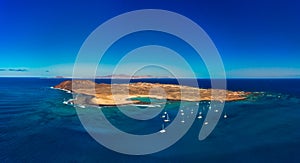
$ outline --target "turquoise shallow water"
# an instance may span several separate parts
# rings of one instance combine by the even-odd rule
[[[43,161],[60,162],[72,161],[79,162],[108,162],[115,161],[130,162],[134,161],[145,162],[176,162],[191,161],[218,162],[222,161],[229,162],[300,162],[300,157],[299,153],[300,145],[300,92],[299,80],[228,80],[228,87],[233,90],[260,91],[256,95],[244,101],[230,102],[225,104],[224,115],[225,111],[229,118],[221,118],[217,126],[209,137],[202,141],[198,140],[199,131],[204,119],[196,119],[192,126],[184,137],[171,147],[157,153],[143,156],[133,156],[116,153],[97,143],[85,130],[78,119],[76,111],[72,106],[64,105],[63,101],[72,98],[71,94],[59,90],[51,89],[49,87],[61,83],[61,79],[10,78],[9,78],[0,78],[0,162],[39,162]],[[146,134],[160,131],[162,122],[161,114],[148,121],[140,121],[131,119],[123,115],[116,107],[105,107],[101,108],[110,122],[122,130],[134,134]],[[171,120],[177,115],[179,102],[168,102],[164,111],[168,112]],[[207,103],[200,103],[199,107],[204,117],[207,109]],[[88,107],[84,109],[88,113],[92,113],[98,108]],[[209,82],[201,81],[201,87],[209,87]],[[172,83],[175,81],[161,80],[160,83]],[[149,79],[151,83],[158,81]],[[111,131],[103,129],[103,133]],[[195,103],[188,103],[194,106]]]

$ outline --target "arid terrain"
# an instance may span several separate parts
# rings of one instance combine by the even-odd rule
[[[179,100],[188,101],[206,101],[211,100],[226,101],[245,100],[250,93],[250,92],[237,91],[233,91],[214,89],[204,89],[193,87],[178,85],[170,84],[148,83],[140,82],[136,83],[124,84],[98,84],[88,80],[67,80],[55,86],[54,88],[61,89],[72,92],[78,94],[85,95],[89,95],[83,100],[81,98],[81,102],[84,101],[86,103],[97,105],[102,105],[109,106],[130,104],[134,104],[143,103],[140,101],[130,99],[137,97],[145,97],[161,99],[172,100],[181,101]]]

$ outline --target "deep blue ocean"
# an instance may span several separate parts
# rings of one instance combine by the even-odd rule
[[[66,100],[72,98],[71,94],[63,91],[49,88],[65,80],[61,79],[19,78],[0,78],[0,162],[278,162],[300,162],[300,79],[227,79],[227,89],[232,90],[259,92],[256,96],[252,96],[243,101],[226,102],[224,110],[228,118],[221,118],[213,132],[203,141],[197,140],[202,121],[196,120],[185,136],[172,146],[160,152],[148,155],[136,156],[121,154],[110,150],[97,143],[85,130],[78,119],[76,110],[71,106],[62,103]],[[139,134],[140,131],[148,133],[160,130],[161,123],[155,120],[150,123],[145,122],[135,123],[117,123],[127,118],[121,116],[116,107],[102,107],[103,111],[123,130]],[[171,120],[178,112],[178,102],[170,102],[167,107]],[[164,79],[139,79],[132,82],[140,81],[166,83],[176,83],[176,80]],[[200,88],[210,88],[210,80],[198,80]],[[110,80],[97,80],[101,82],[108,83]],[[94,108],[84,108],[88,112]]]

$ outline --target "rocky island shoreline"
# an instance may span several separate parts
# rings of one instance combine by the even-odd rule
[[[72,92],[76,94],[85,95],[83,99],[75,99],[80,103],[84,103],[93,105],[106,106],[111,106],[133,104],[138,104],[145,103],[137,100],[133,100],[133,98],[145,97],[150,98],[163,99],[177,101],[208,101],[213,100],[222,101],[231,101],[244,100],[252,93],[241,91],[233,91],[217,89],[203,89],[199,88],[180,85],[171,84],[149,83],[142,82],[126,84],[98,84],[92,81],[88,80],[66,80],[55,86],[54,88],[68,91]]]

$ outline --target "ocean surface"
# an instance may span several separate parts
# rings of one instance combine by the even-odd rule
[[[186,134],[174,145],[162,151],[153,154],[136,156],[121,154],[108,149],[96,142],[86,131],[82,125],[73,106],[63,104],[67,100],[73,98],[71,94],[64,91],[49,88],[65,80],[61,79],[17,78],[0,78],[0,162],[281,162],[300,162],[300,79],[227,79],[227,89],[233,90],[257,92],[244,101],[226,102],[222,116],[215,129],[205,140],[199,141],[197,137],[204,120],[197,118]],[[162,125],[161,114],[149,121],[135,120],[125,116],[115,107],[94,108],[90,105],[82,110],[91,113],[96,109],[102,109],[110,122],[122,130],[134,134],[147,134],[160,131]],[[180,102],[172,101],[166,104],[164,111],[167,111],[171,120],[179,113],[178,107]],[[176,83],[176,80],[164,79],[139,79],[131,82],[144,81],[158,83]],[[198,80],[200,88],[210,88],[210,80]],[[201,102],[199,106],[199,111],[203,112],[203,118],[207,109],[207,102]],[[97,83],[108,83],[110,80],[98,80]]]

